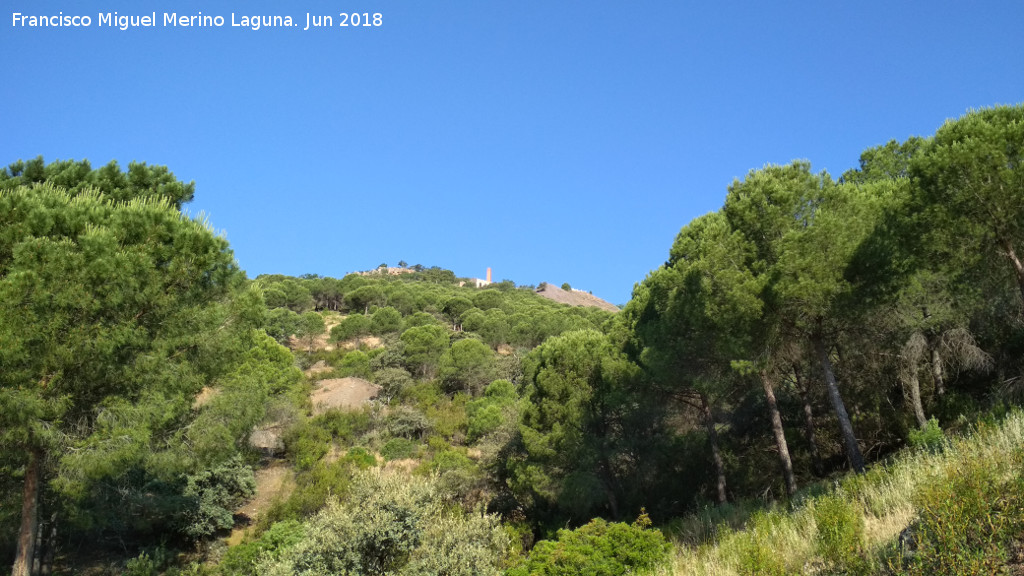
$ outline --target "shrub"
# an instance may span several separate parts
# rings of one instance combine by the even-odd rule
[[[867,569],[867,563],[863,556],[864,530],[864,512],[855,504],[844,499],[841,494],[833,494],[819,499],[814,504],[814,519],[817,526],[817,549],[822,558],[839,570],[848,573],[864,573]]]
[[[394,308],[390,307],[384,307],[378,309],[372,314],[370,326],[370,331],[376,335],[382,335],[387,333],[400,331],[402,327],[402,316],[400,312]]]
[[[650,528],[650,520],[643,513],[634,524],[610,523],[598,518],[575,530],[559,529],[557,541],[543,540],[538,543],[526,561],[508,572],[509,576],[559,575],[600,576],[617,576],[644,570],[651,570],[666,562],[671,547],[660,532]]]
[[[356,447],[349,450],[344,457],[339,460],[340,463],[350,465],[354,468],[360,470],[364,470],[377,465],[377,457],[364,448],[360,447]]]
[[[396,367],[386,367],[375,372],[373,376],[373,380],[381,389],[378,398],[382,398],[388,401],[402,394],[403,391],[413,384],[413,380],[409,372],[404,369]]]
[[[295,546],[286,550],[279,559],[265,559],[258,568],[260,574],[277,575],[294,574],[306,576],[333,574],[365,575],[396,574],[423,576],[436,574],[497,576],[507,543],[495,517],[481,514],[466,515],[446,513],[433,482],[426,478],[383,475],[369,470],[354,478],[349,501],[343,504],[335,501],[308,522],[304,539]]]
[[[426,415],[434,432],[446,438],[459,443],[464,439],[468,422],[466,414],[466,404],[469,396],[458,392],[451,400],[445,398],[433,406],[427,408]]]
[[[753,514],[747,522],[744,530],[734,533],[725,546],[737,573],[743,576],[787,576],[797,574],[787,569],[785,555],[778,550],[778,543],[775,538],[782,517],[777,513],[758,511]]]
[[[295,520],[287,520],[275,523],[256,540],[249,541],[228,549],[217,567],[218,573],[224,576],[257,576],[256,567],[261,558],[278,559],[283,551],[297,544],[304,538],[305,533],[304,526]]]
[[[313,418],[313,424],[330,434],[332,438],[337,439],[347,444],[351,444],[357,438],[371,429],[372,421],[369,409],[357,410],[345,410],[331,409]]]
[[[255,493],[256,484],[252,470],[237,457],[212,469],[199,472],[186,478],[186,485],[183,494],[187,504],[179,521],[181,532],[190,538],[197,539],[209,536],[220,530],[230,529],[234,525],[233,511],[241,502]]]
[[[284,439],[286,451],[292,459],[299,470],[309,470],[328,452],[331,440],[331,436],[329,432],[311,422],[305,422],[295,426],[286,433]]]
[[[1005,470],[982,458],[948,467],[944,474],[924,486],[915,499],[919,519],[911,528],[911,543],[916,550],[907,558],[897,558],[895,573],[908,576],[933,576],[937,574],[998,574],[1008,563],[1008,551],[1024,529],[1024,478],[1018,475],[1009,481],[1004,478]]]
[[[412,458],[417,453],[418,444],[415,442],[406,438],[399,437],[389,439],[381,449],[381,456],[387,461],[401,459]]]
[[[347,493],[351,479],[353,464],[342,459],[341,461],[331,464],[319,462],[311,469],[297,475],[295,480],[296,486],[285,500],[276,500],[264,516],[260,517],[258,528],[265,529],[277,522],[288,520],[298,520],[303,519],[322,509],[330,497],[339,497]]]
[[[354,350],[345,355],[336,371],[337,376],[342,377],[356,377],[366,379],[371,378],[371,371],[370,360],[367,354],[359,350]]]
[[[911,446],[919,449],[923,449],[934,452],[942,449],[945,444],[945,438],[943,432],[936,419],[932,417],[925,428],[921,429],[911,429],[909,433],[909,442]]]
[[[371,321],[369,317],[358,314],[353,314],[345,318],[337,325],[332,328],[330,332],[330,339],[333,341],[343,341],[358,337],[369,333],[370,329]]]
[[[402,406],[388,413],[385,419],[384,432],[391,436],[407,438],[421,438],[430,428],[430,423],[426,416],[418,410],[413,407]]]

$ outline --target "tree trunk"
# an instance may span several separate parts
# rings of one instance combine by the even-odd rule
[[[944,373],[942,359],[937,345],[933,346],[929,345],[931,349],[931,367],[934,380],[936,395],[941,397],[945,394],[944,379]]]
[[[814,423],[812,406],[810,400],[809,390],[801,383],[800,378],[799,366],[794,365],[794,374],[797,387],[801,394],[803,402],[803,409],[805,428],[805,435],[811,453],[813,470],[815,475],[819,477],[824,477],[824,470],[816,440],[816,432]]]
[[[49,533],[48,537],[44,541],[44,546],[42,554],[40,554],[41,558],[40,576],[49,576],[52,572],[53,559],[56,547],[57,529],[57,515],[55,512],[50,518]]]
[[[1024,265],[1016,254],[1012,244],[1008,239],[1004,243],[1004,247],[1013,266],[1020,291],[1022,296],[1022,300],[1024,300]]]
[[[620,511],[617,497],[615,492],[616,484],[610,465],[606,457],[602,459],[603,461],[601,467],[602,483],[604,487],[605,493],[609,506],[609,510],[613,518],[617,520],[620,518]]]
[[[796,493],[797,487],[793,472],[792,462],[784,432],[781,416],[778,409],[772,383],[766,371],[762,369],[759,373],[765,394],[779,456],[780,463],[786,485],[787,495],[792,496]]]
[[[912,369],[909,378],[908,385],[910,389],[911,402],[915,417],[918,423],[919,427],[923,429],[927,427],[927,420],[924,413],[921,397],[919,381],[916,369]]]
[[[38,525],[38,508],[41,455],[38,449],[32,449],[29,453],[29,461],[26,467],[24,484],[21,523],[18,535],[16,557],[11,571],[12,576],[30,576],[34,558],[36,534]]]
[[[701,407],[708,435],[716,477],[716,494],[718,503],[723,504],[727,502],[726,489],[726,481],[724,471],[724,465],[718,445],[717,434],[710,405],[707,396],[700,392]]]
[[[861,473],[865,470],[863,458],[858,445],[850,419],[838,389],[837,382],[831,366],[823,336],[820,329],[811,337],[817,353],[824,373],[829,399],[838,418],[846,452],[850,465],[856,472]]]

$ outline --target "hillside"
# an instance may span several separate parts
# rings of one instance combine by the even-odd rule
[[[618,307],[604,300],[584,291],[575,289],[565,290],[551,283],[542,283],[540,287],[535,292],[543,297],[556,302],[572,306],[587,307],[592,307],[613,312],[619,311]]]

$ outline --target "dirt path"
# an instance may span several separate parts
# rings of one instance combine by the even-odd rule
[[[236,525],[228,539],[228,546],[234,546],[242,542],[247,529],[258,521],[259,517],[268,510],[275,500],[286,498],[294,488],[293,477],[291,470],[285,463],[275,463],[269,467],[255,470],[256,488],[256,494],[252,499],[244,504],[235,511]]]

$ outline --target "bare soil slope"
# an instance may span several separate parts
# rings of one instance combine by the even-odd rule
[[[563,290],[559,287],[550,283],[546,283],[543,287],[538,289],[536,293],[544,297],[557,302],[573,306],[595,307],[613,312],[620,310],[616,306],[593,295],[583,291],[574,289],[569,291]]]
[[[311,397],[314,414],[319,414],[333,408],[357,409],[367,404],[380,391],[378,386],[360,378],[352,377],[327,379],[319,381],[317,387],[313,392]]]

